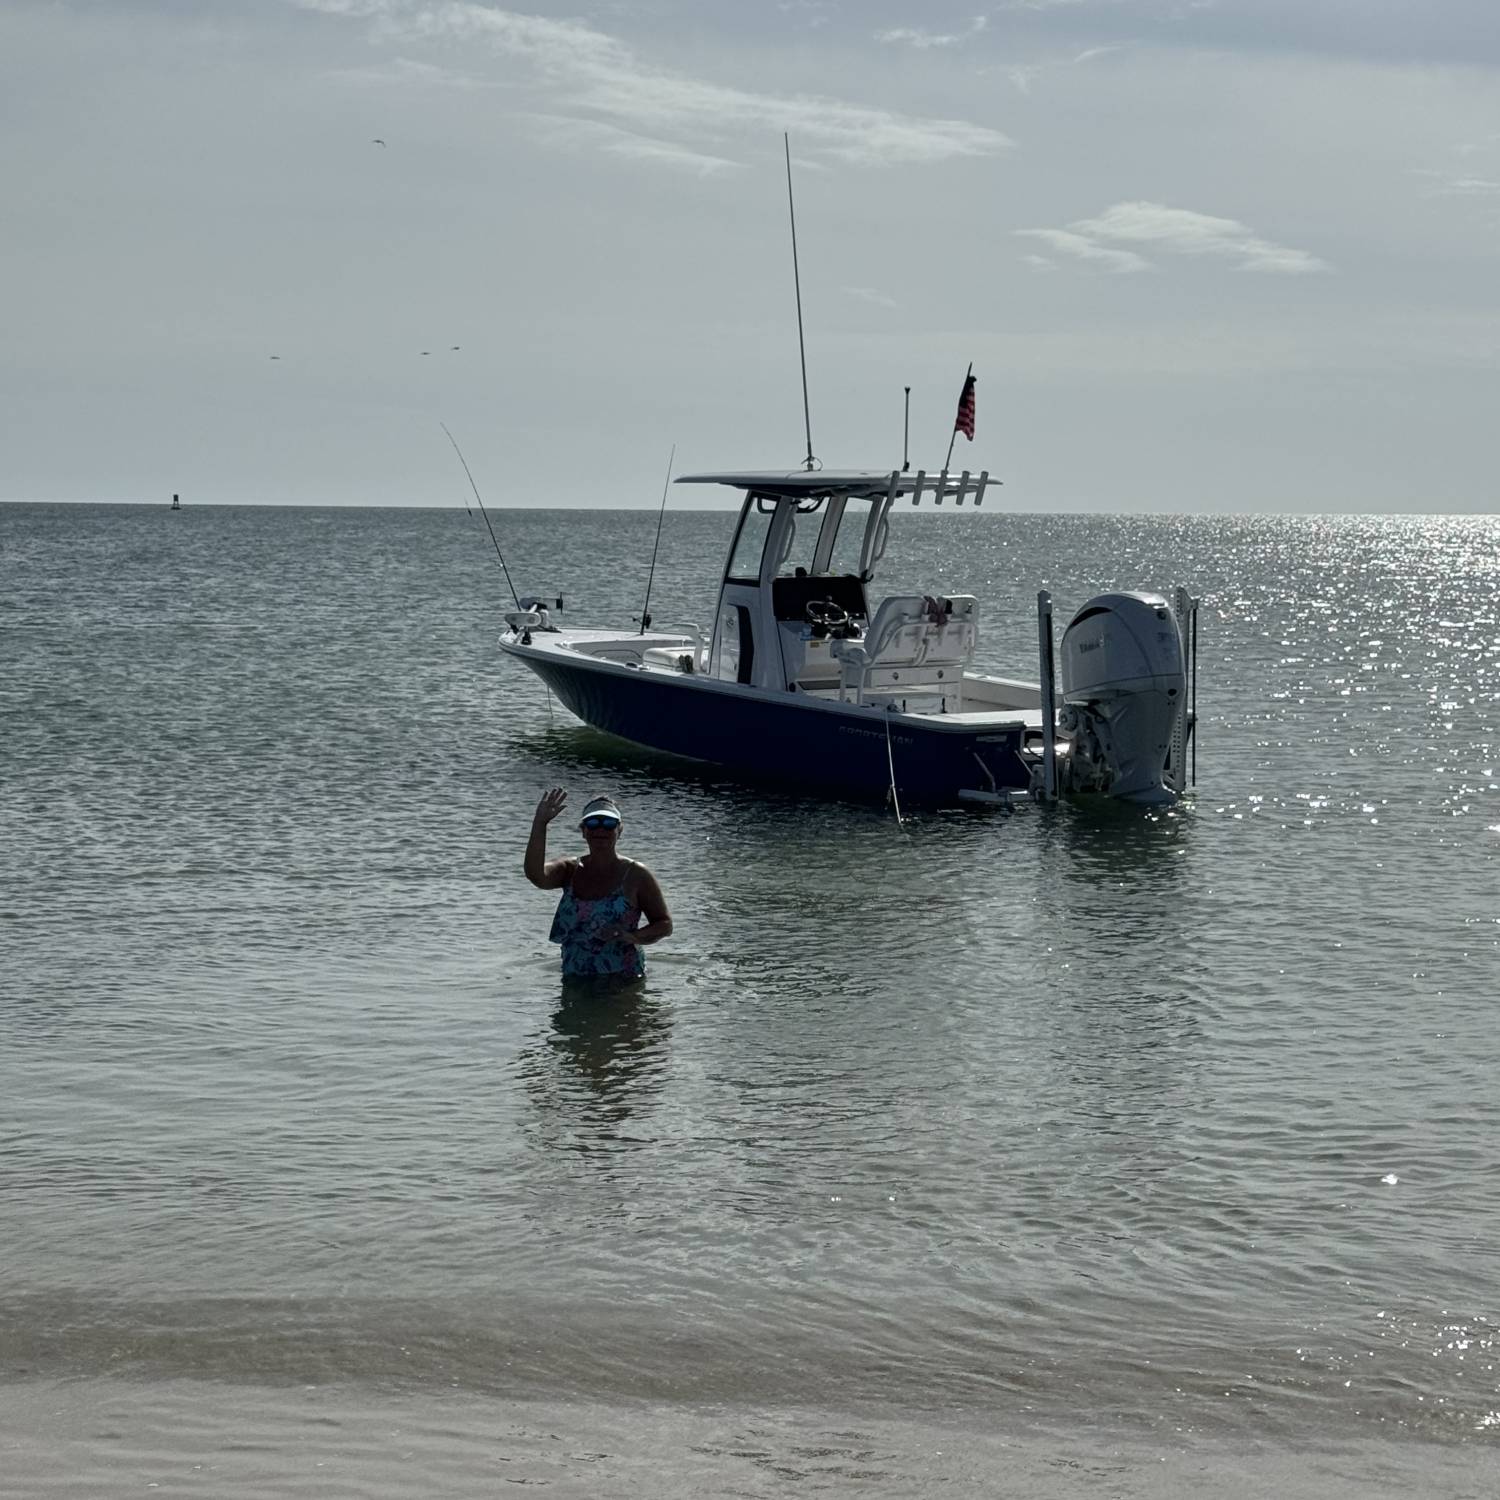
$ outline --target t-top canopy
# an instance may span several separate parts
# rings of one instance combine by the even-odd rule
[[[886,470],[799,470],[791,471],[749,471],[682,475],[675,483],[721,484],[768,496],[802,496],[841,495],[852,498],[878,499],[911,494],[915,501],[923,492],[936,498],[956,494],[961,498],[972,490],[978,505],[989,481],[988,470],[971,480],[970,474],[951,475],[946,472],[936,475]]]

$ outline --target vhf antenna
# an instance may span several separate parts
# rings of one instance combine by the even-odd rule
[[[816,466],[812,445],[803,323],[797,249],[788,133],[784,133],[790,225],[793,256],[799,342],[807,449],[804,468],[811,472]]]

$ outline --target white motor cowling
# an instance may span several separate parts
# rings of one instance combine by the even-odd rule
[[[1058,726],[1072,741],[1065,765],[1069,790],[1095,790],[1128,800],[1150,803],[1171,802],[1181,789],[1181,767],[1169,766],[1174,736],[1184,712],[1186,680],[1183,641],[1176,618],[1165,597],[1145,592],[1118,592],[1094,596],[1075,615],[1061,637],[1060,686],[1064,706]]]

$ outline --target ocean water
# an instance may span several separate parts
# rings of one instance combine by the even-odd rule
[[[1034,676],[1034,591],[1050,587],[1065,615],[1100,588],[1187,585],[1204,600],[1197,794],[1166,814],[1084,803],[908,817],[659,758],[582,727],[494,645],[510,595],[481,518],[459,511],[0,505],[0,1493],[470,1495],[516,1481],[575,1496],[724,1494],[1313,1495],[1495,1494],[1500,1471],[1500,522],[1495,518],[1053,517],[901,514],[881,585],[979,595],[982,668]],[[628,852],[656,871],[677,922],[638,997],[605,1004],[564,998],[547,932],[553,901],[519,871],[532,805],[550,784],[620,799]],[[565,620],[624,624],[642,608],[654,514],[491,510],[517,588],[565,597]],[[732,516],[668,510],[650,604],[657,621],[710,619]]]

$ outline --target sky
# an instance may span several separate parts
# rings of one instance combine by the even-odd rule
[[[806,450],[782,134],[790,138],[814,455],[829,469],[899,464],[909,385],[912,467],[941,467],[967,366],[977,375],[975,441],[959,436],[952,463],[1002,477],[1006,506],[1026,512],[1483,512],[1500,510],[1494,438],[1500,415],[1500,25],[1494,0],[841,0],[605,0],[508,8],[471,0],[7,0],[0,8],[0,500],[456,506],[469,486],[440,424],[453,431],[487,505],[656,507],[670,458],[680,472],[799,466]],[[700,507],[716,493],[696,488],[673,498]]]

